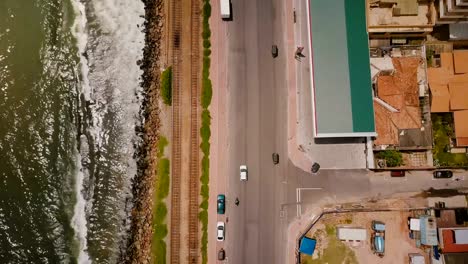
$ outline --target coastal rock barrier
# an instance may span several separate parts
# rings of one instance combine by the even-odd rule
[[[141,85],[143,88],[143,98],[140,113],[142,119],[141,126],[135,128],[135,132],[140,136],[141,140],[140,144],[135,145],[135,157],[137,161],[138,170],[133,182],[133,206],[130,216],[130,228],[127,240],[121,251],[119,263],[136,263],[140,264],[151,263],[151,250],[152,234],[153,196],[157,162],[156,155],[157,142],[159,138],[160,121],[159,116],[160,110],[158,105],[160,89],[160,80],[162,64],[161,59],[161,43],[163,38],[164,8],[164,0],[142,0],[145,6],[145,20],[143,31],[145,34],[145,47],[143,51],[143,59],[137,62],[143,72]]]

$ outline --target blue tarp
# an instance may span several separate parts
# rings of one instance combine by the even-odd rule
[[[316,240],[310,238],[304,237],[301,239],[299,251],[302,253],[309,255],[313,255],[316,245]]]
[[[433,255],[436,260],[439,260],[440,256],[440,255],[439,251],[438,246],[433,246]]]

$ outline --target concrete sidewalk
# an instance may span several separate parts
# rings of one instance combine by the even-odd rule
[[[227,194],[227,186],[226,175],[228,175],[226,166],[227,162],[227,157],[226,153],[229,148],[228,141],[229,135],[226,104],[228,99],[227,82],[227,78],[228,66],[226,62],[227,53],[226,23],[222,21],[219,12],[212,12],[210,19],[212,51],[211,57],[212,65],[210,68],[210,78],[212,82],[213,92],[212,102],[209,108],[211,116],[211,132],[210,164],[209,173],[210,177],[209,186],[208,227],[208,263],[217,263],[216,258],[218,250],[224,246],[216,242],[216,229],[214,227],[217,221],[226,221],[225,215],[218,215],[216,210],[217,206],[217,194]],[[219,10],[219,1],[211,1],[212,10]]]

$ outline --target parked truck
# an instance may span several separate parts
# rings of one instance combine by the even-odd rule
[[[380,257],[382,257],[384,256],[385,248],[385,237],[384,233],[374,233],[372,236],[372,249],[374,253]]]
[[[373,220],[375,221],[372,221],[372,227],[373,233],[371,237],[371,246],[374,253],[380,257],[384,257],[385,247],[385,225],[383,222],[377,221]]]
[[[221,18],[224,20],[230,20],[231,18],[231,11],[230,0],[220,0],[220,4]]]

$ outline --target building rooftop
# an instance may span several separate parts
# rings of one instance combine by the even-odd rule
[[[455,111],[454,113],[454,117],[455,133],[457,140],[457,145],[460,146],[468,146],[468,110],[465,110],[461,111]]]
[[[421,216],[420,218],[421,240],[421,244],[426,245],[435,246],[433,245],[438,245],[437,232],[437,228],[436,221],[434,217],[428,216]]]
[[[441,244],[442,252],[445,253],[459,253],[468,252],[468,244],[456,244],[454,230],[456,229],[450,228],[442,228],[444,229],[440,229],[441,237]]]
[[[453,53],[453,57],[454,69],[456,74],[467,73],[468,73],[468,50],[455,50]]]
[[[428,79],[429,85],[432,95],[431,112],[437,113],[444,112],[452,112],[454,116],[455,133],[457,146],[468,146],[468,115],[468,50],[456,50],[452,52],[444,52],[440,54],[441,67],[437,68],[428,68]]]
[[[431,112],[435,113],[438,112],[449,112],[450,110],[450,95],[449,90],[447,85],[438,84],[434,84],[430,86],[430,87],[432,94],[432,98]]]
[[[459,227],[463,227],[465,225],[457,225],[456,220],[455,210],[451,209],[447,209],[443,210],[440,210],[440,217],[436,218],[438,228],[439,227],[440,228]]]
[[[426,34],[432,31],[436,17],[434,5],[428,2],[413,0],[389,0],[384,1],[370,1],[368,12],[368,23],[369,31],[372,36],[379,37],[379,34],[385,33],[398,34],[405,37],[405,34],[413,35],[416,33]]]
[[[374,101],[375,109],[376,127],[377,137],[373,144],[380,145],[399,145],[399,138],[400,130],[407,129],[416,129],[421,128],[421,112],[419,106],[419,89],[417,81],[417,72],[420,61],[420,57],[405,57],[401,58],[391,58],[395,68],[393,75],[377,76],[377,87],[376,96],[383,101],[383,103],[378,100]]]
[[[337,0],[333,1],[309,0],[309,20],[312,56],[310,61],[312,72],[313,88],[312,99],[315,118],[314,129],[314,134],[316,138],[349,137],[361,137],[376,136],[375,129],[372,90],[370,70],[368,37],[366,27],[365,0]]]
[[[449,82],[450,102],[450,109],[453,110],[464,110],[468,109],[468,86],[467,88],[468,83],[461,83],[451,82],[450,84]]]

